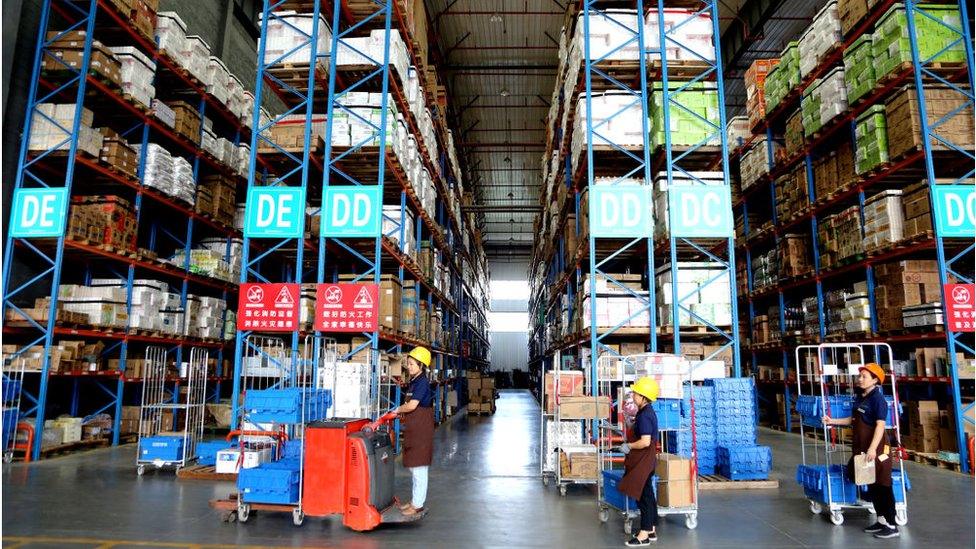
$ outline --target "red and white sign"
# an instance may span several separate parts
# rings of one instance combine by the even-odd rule
[[[976,330],[976,284],[947,284],[944,288],[947,318],[945,319],[947,328],[950,332],[970,332]]]
[[[343,284],[318,284],[316,290],[316,306],[314,327],[316,331],[331,332],[377,332],[379,324],[379,286],[375,284],[360,284],[347,283]]]
[[[292,332],[297,330],[300,322],[299,302],[300,290],[298,284],[286,283],[245,283],[240,285],[240,294],[238,310],[237,329],[243,331],[274,332]]]

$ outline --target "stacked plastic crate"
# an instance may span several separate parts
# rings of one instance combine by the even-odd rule
[[[716,440],[716,464],[718,473],[732,480],[758,480],[767,478],[772,464],[771,448],[756,445],[756,412],[754,379],[750,378],[718,378],[706,382],[714,387],[715,394]]]

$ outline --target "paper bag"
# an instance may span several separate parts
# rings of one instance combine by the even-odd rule
[[[874,484],[876,479],[876,468],[874,460],[869,460],[867,454],[863,453],[854,456],[853,460],[854,466],[854,483],[857,485],[867,485]]]

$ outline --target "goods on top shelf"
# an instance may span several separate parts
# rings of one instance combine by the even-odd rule
[[[312,46],[310,38],[314,31],[317,35],[316,55],[324,61],[330,52],[332,37],[331,29],[324,15],[320,13],[318,23],[313,21],[313,14],[290,11],[277,11],[268,22],[265,34],[265,50],[263,62],[267,65],[276,64],[288,64],[297,65],[310,63],[312,55]],[[259,22],[264,13],[259,13]]]
[[[916,15],[915,20],[917,41],[920,60],[941,63],[959,63],[965,61],[965,46],[959,39],[959,33],[953,30],[962,27],[958,7],[954,5],[926,4],[919,4],[916,9],[924,11],[927,15]],[[903,4],[895,4],[877,21],[872,41],[876,74],[879,80],[897,69],[904,63],[912,61],[911,47],[906,10]],[[929,16],[940,19],[941,23],[932,20]]]
[[[669,106],[670,127],[667,128],[672,146],[713,145],[720,145],[720,137],[716,130],[719,124],[719,99],[716,84],[702,82],[692,83],[677,81],[669,81],[670,98],[671,102]],[[652,146],[659,147],[665,145],[664,111],[665,107],[663,83],[655,82],[650,100],[651,132]]]
[[[844,71],[848,100],[851,104],[868,94],[876,87],[876,68],[871,35],[866,33],[853,42],[844,52]]]
[[[841,28],[836,1],[830,1],[817,13],[808,29],[800,38],[798,44],[799,48],[799,69],[801,78],[805,77],[820,63],[822,59],[840,43],[842,39]]]
[[[779,63],[780,59],[774,58],[770,59],[756,59],[745,73],[744,80],[747,98],[746,107],[750,127],[754,127],[765,117],[767,108],[765,89],[765,84],[768,73]]]
[[[783,51],[780,57],[779,63],[768,71],[764,84],[764,90],[767,112],[774,110],[787,95],[801,82],[800,69],[799,45],[797,41],[791,41]]]

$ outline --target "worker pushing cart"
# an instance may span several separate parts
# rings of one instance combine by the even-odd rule
[[[619,451],[625,455],[624,464],[625,473],[618,486],[619,491],[631,498],[637,499],[640,512],[640,530],[625,544],[629,547],[646,546],[657,540],[656,527],[658,517],[654,475],[657,459],[658,427],[656,414],[651,404],[658,399],[659,389],[657,381],[649,377],[641,377],[630,387],[632,400],[638,410],[626,441],[619,447]]]

